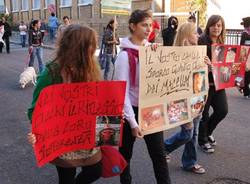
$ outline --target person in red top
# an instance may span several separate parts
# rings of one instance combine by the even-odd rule
[[[157,20],[153,20],[151,28],[151,31],[148,37],[148,42],[154,43],[155,41],[155,40],[159,34],[160,30],[160,25]]]

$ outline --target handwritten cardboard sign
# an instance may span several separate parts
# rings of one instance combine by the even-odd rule
[[[216,44],[212,46],[212,54],[213,72],[213,76],[216,89],[217,90],[218,90],[236,86],[236,81],[243,80],[245,75],[246,63],[248,64],[250,59],[249,54],[250,56],[250,47],[248,46],[230,45],[226,45]]]
[[[35,153],[37,160],[38,166],[41,166],[66,152],[79,150],[80,149],[90,149],[95,147],[96,116],[121,116],[124,103],[125,89],[126,85],[125,82],[118,81],[114,82],[104,82],[73,83],[71,84],[61,84],[49,86],[44,88],[39,96],[32,118],[32,132],[36,135],[37,141],[35,145]]]
[[[207,66],[204,62],[204,58],[206,55],[206,46],[189,46],[187,47],[159,47],[156,51],[152,51],[151,48],[145,47],[140,47],[139,54],[140,67],[139,102],[139,125],[144,135],[153,133],[172,128],[192,121],[201,111],[205,103],[208,90],[208,75]]]

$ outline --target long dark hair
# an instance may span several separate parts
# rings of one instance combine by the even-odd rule
[[[106,29],[110,29],[113,30],[114,28],[113,29],[112,24],[114,24],[115,20],[113,19],[111,19],[108,24],[107,23]]]
[[[95,53],[97,45],[97,35],[95,31],[91,28],[86,26],[82,26],[74,24],[68,26],[65,30],[63,35],[58,42],[58,48],[56,54],[56,61],[60,67],[60,72],[65,74],[66,79],[70,79],[70,82],[80,82],[99,81],[101,78],[100,70],[94,58]]]
[[[207,22],[206,27],[204,31],[204,32],[209,38],[210,33],[209,35],[209,28],[214,25],[221,20],[222,24],[222,29],[221,33],[218,38],[217,41],[217,43],[223,44],[225,40],[225,23],[223,18],[219,15],[214,15],[210,16],[210,17]]]

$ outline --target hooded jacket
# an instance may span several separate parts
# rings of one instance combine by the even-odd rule
[[[177,30],[176,32],[178,25],[178,20],[175,16],[171,16],[168,20],[168,27],[162,30],[163,45],[166,46],[172,46],[174,41],[175,37]],[[175,19],[177,21],[172,21]]]
[[[114,80],[119,80],[126,81],[126,89],[125,98],[124,111],[126,120],[129,122],[131,128],[139,127],[138,126],[138,124],[135,118],[135,114],[133,108],[133,106],[138,107],[139,93],[139,64],[138,59],[137,57],[136,72],[135,85],[131,85],[130,82],[130,69],[129,64],[128,53],[122,49],[127,48],[129,48],[137,50],[139,49],[139,46],[133,44],[129,39],[130,38],[125,38],[121,40],[120,46],[121,50],[117,58],[115,63],[115,67]],[[145,39],[145,44],[147,43]]]

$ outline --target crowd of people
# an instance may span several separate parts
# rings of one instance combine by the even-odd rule
[[[206,153],[214,153],[217,142],[214,137],[213,134],[217,126],[226,116],[228,112],[228,106],[226,93],[224,89],[216,91],[212,73],[213,68],[211,62],[211,45],[215,43],[225,44],[225,25],[223,17],[219,15],[212,15],[208,20],[205,28],[203,32],[196,24],[196,17],[192,13],[185,23],[179,25],[177,17],[171,16],[168,20],[168,27],[162,30],[163,46],[184,46],[207,45],[207,55],[204,60],[208,67],[209,73],[209,88],[208,95],[203,112],[194,118],[192,122],[182,125],[180,131],[164,140],[163,131],[143,136],[139,127],[138,116],[139,78],[139,55],[138,50],[140,46],[150,46],[154,49],[157,49],[157,43],[152,45],[160,34],[160,24],[154,19],[151,11],[147,10],[136,10],[131,13],[128,21],[129,35],[120,41],[117,33],[118,21],[115,19],[110,20],[105,28],[102,38],[102,49],[99,59],[103,58],[102,68],[103,74],[94,58],[98,43],[97,34],[91,27],[71,24],[68,16],[63,17],[63,24],[59,26],[58,20],[54,13],[49,17],[48,28],[51,41],[56,42],[56,57],[44,65],[42,54],[42,50],[44,33],[40,20],[33,20],[28,28],[22,21],[19,27],[22,47],[25,47],[27,32],[30,58],[29,66],[34,66],[34,60],[36,55],[38,60],[40,73],[34,90],[32,104],[28,111],[28,116],[31,121],[33,111],[40,93],[46,86],[63,83],[85,82],[109,80],[110,66],[113,65],[115,69],[112,76],[112,80],[119,80],[126,81],[126,89],[124,109],[124,119],[125,123],[123,129],[122,146],[118,148],[120,153],[124,157],[128,164],[120,176],[120,183],[125,184],[132,184],[132,176],[130,167],[133,163],[131,159],[136,138],[143,138],[146,144],[149,155],[152,162],[156,181],[159,184],[170,184],[171,182],[168,165],[172,152],[183,145],[185,146],[182,156],[182,166],[183,170],[197,174],[204,174],[206,171],[205,166],[198,164],[197,151],[197,142],[201,149]],[[82,150],[66,153],[59,158],[64,159],[70,159],[70,157],[80,151],[85,162],[80,163],[81,171],[76,173],[76,167],[65,167],[59,164],[56,167],[59,179],[59,184],[63,184],[92,183],[101,177],[101,152],[99,146],[90,150]],[[11,33],[9,26],[4,19],[0,23],[0,53],[3,47],[6,43],[7,52],[9,52],[9,37]],[[243,19],[242,24],[245,28],[242,34],[241,45],[250,45],[250,16]],[[36,141],[36,135],[29,132],[28,137],[29,142],[34,145]],[[247,85],[244,89],[244,96],[250,99],[250,91]],[[250,69],[248,68],[246,72],[245,84],[249,84],[249,77]],[[209,113],[210,107],[213,107],[213,114]],[[117,52],[117,46],[120,46],[120,53]],[[1,34],[3,34],[3,42],[1,39]]]

